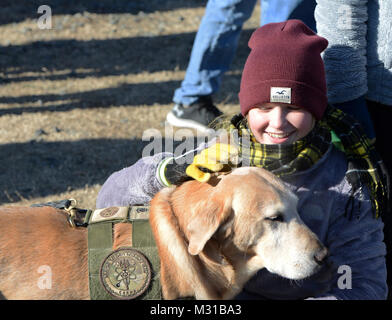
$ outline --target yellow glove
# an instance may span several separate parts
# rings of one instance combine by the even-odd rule
[[[203,171],[199,168],[204,168],[214,172],[225,171],[226,168],[234,166],[238,164],[238,150],[235,146],[223,143],[217,143],[212,146],[208,148],[203,150],[193,158],[193,163],[189,165],[186,169],[186,174],[191,177],[201,182],[207,182],[210,178],[212,174]]]

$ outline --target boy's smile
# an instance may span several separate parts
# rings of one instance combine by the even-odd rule
[[[314,118],[312,114],[303,108],[283,103],[265,103],[260,106],[250,109],[247,117],[250,128],[255,136],[256,140],[260,143],[265,144],[291,144],[307,135],[312,129],[314,125]]]

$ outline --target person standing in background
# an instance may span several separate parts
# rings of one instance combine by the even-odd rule
[[[176,89],[173,98],[174,106],[167,116],[167,122],[176,127],[187,127],[196,129],[203,132],[211,121],[222,113],[214,104],[211,96],[219,90],[223,74],[229,69],[235,55],[240,35],[244,23],[250,17],[258,0],[209,0],[206,6],[205,12],[197,33],[195,39],[185,77],[181,84],[180,88]],[[315,32],[314,8],[315,0],[261,0],[261,26],[273,22],[280,22],[290,19],[300,19]]]
[[[369,1],[361,0],[316,0],[315,17],[318,34],[328,40],[329,44],[323,55],[325,66],[329,102],[351,114],[363,123],[368,130],[368,136],[375,139],[375,146],[385,164],[390,175],[392,171],[392,155],[390,151],[390,136],[389,127],[392,114],[392,1],[388,0]],[[385,242],[387,246],[387,262],[389,293],[391,299],[392,283],[392,231],[391,204],[384,218],[384,228]],[[391,188],[389,182],[389,193]]]

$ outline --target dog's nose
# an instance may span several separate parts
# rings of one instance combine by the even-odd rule
[[[319,250],[315,253],[314,257],[315,261],[319,264],[322,264],[324,262],[328,255],[328,249],[325,247],[321,247],[323,248]]]

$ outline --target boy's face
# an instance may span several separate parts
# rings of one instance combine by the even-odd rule
[[[260,106],[250,109],[248,113],[247,118],[250,128],[258,142],[262,144],[291,144],[307,135],[313,128],[315,120],[312,114],[303,108],[283,103],[265,103]]]

